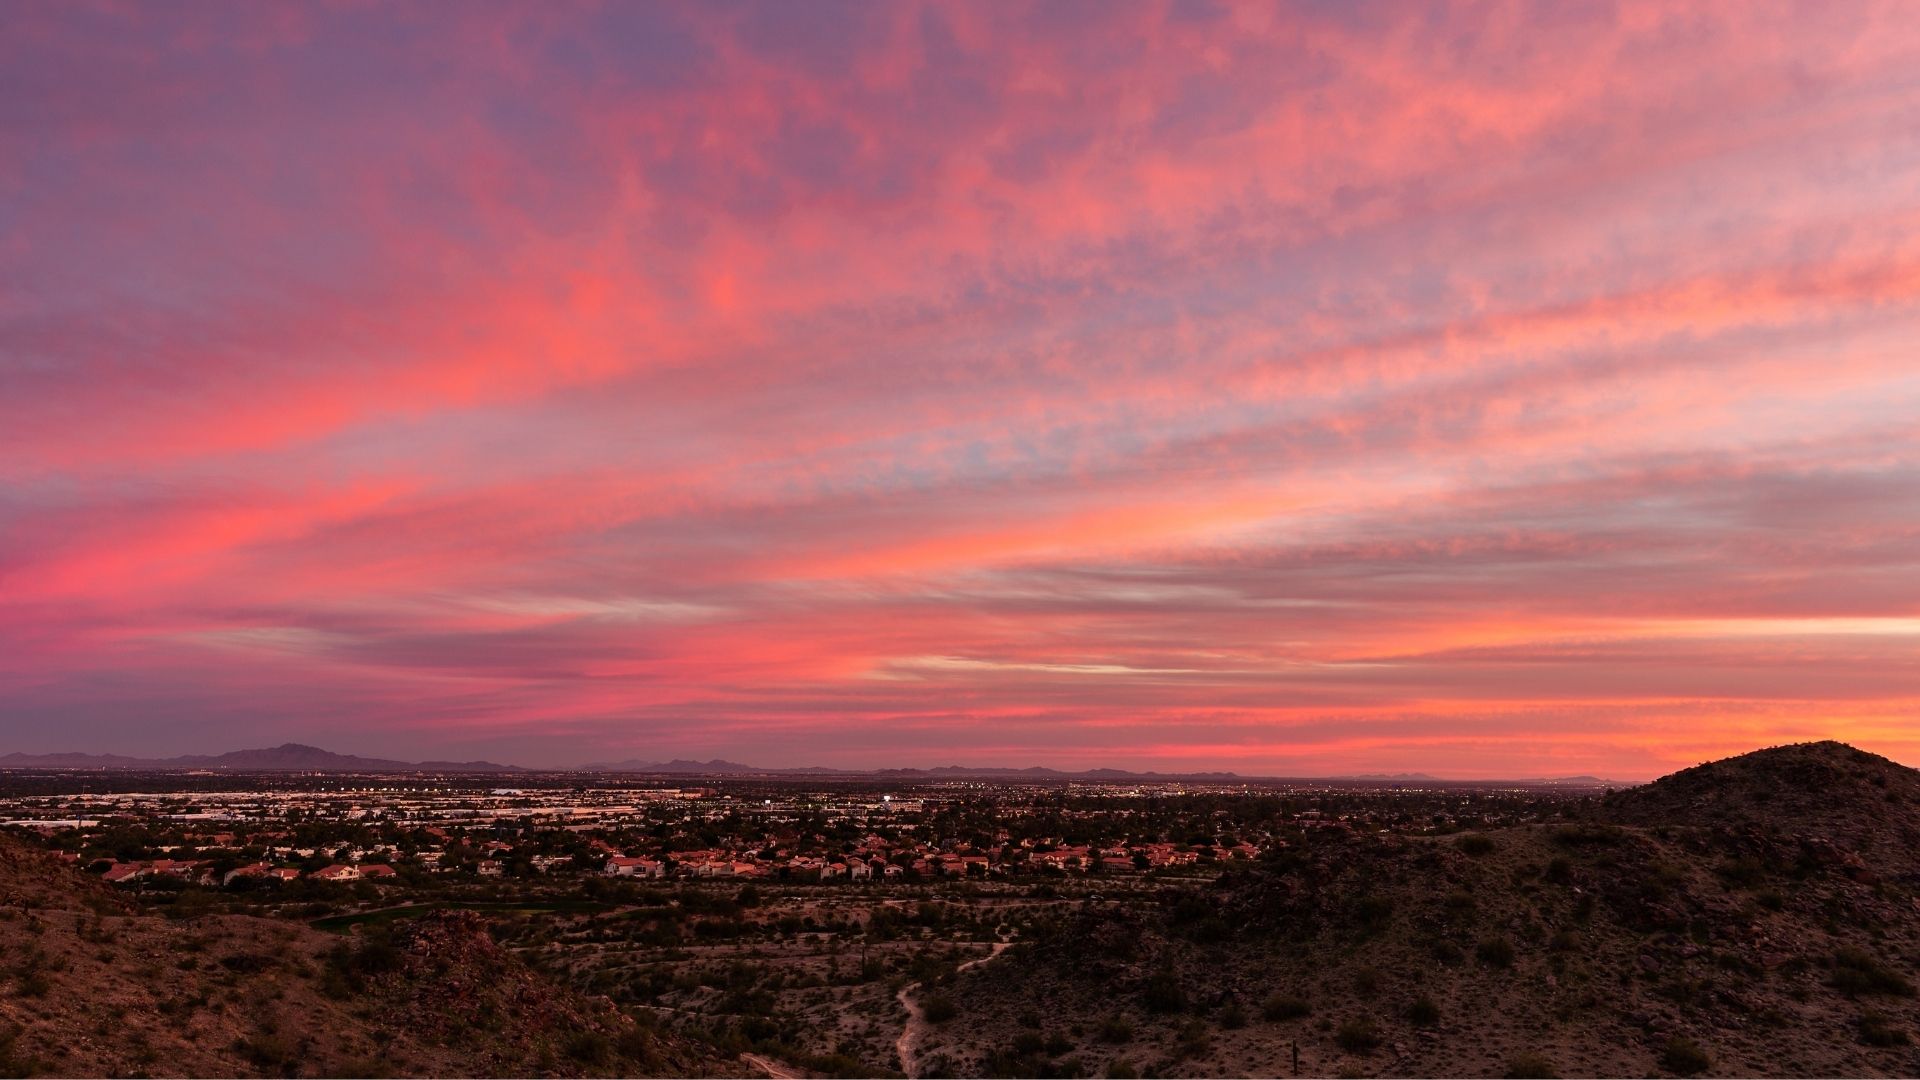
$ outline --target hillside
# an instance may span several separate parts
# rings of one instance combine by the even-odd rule
[[[1686,827],[1767,834],[1835,844],[1847,850],[1898,861],[1912,859],[1920,849],[1920,772],[1844,744],[1830,741],[1776,747],[1704,764],[1670,775],[1653,784],[1608,795],[1601,812],[1610,820],[1629,825]]]
[[[172,920],[139,913],[97,882],[13,840],[0,837],[0,959],[8,991],[0,999],[0,1075],[374,1076],[379,1075],[697,1075],[741,1069],[737,1061],[717,1061],[673,1037],[641,1029],[605,1002],[551,986],[499,947],[471,914],[448,913],[402,923],[388,937],[336,936],[284,921],[235,916]]]
[[[927,1068],[969,1075],[1089,1075],[1136,1070],[1203,1076],[1291,1074],[1296,1046],[1302,1075],[1913,1075],[1920,1070],[1915,982],[1920,979],[1920,862],[1902,838],[1913,834],[1920,773],[1843,746],[1821,744],[1770,750],[1687,771],[1601,802],[1570,805],[1567,820],[1452,836],[1382,837],[1324,828],[1212,890],[1172,892],[1144,915],[1089,905],[1052,933],[938,989],[954,1015],[922,1048]]]

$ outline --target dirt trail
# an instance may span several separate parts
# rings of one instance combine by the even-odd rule
[[[803,1074],[788,1066],[758,1054],[750,1053],[743,1053],[739,1056],[744,1062],[760,1070],[771,1080],[801,1080]]]
[[[913,998],[921,983],[913,983],[901,989],[896,997],[908,1014],[908,1020],[896,1043],[896,1049],[902,1072],[911,1080],[918,1076],[918,1046],[928,1026],[923,1009]],[[990,954],[964,963],[954,970],[956,975],[995,959],[1011,946],[1007,941],[992,944]]]

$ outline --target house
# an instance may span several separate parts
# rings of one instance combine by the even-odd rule
[[[904,868],[895,864],[887,864],[882,871],[885,880],[892,881],[897,880],[903,877],[905,872]]]
[[[316,880],[338,882],[348,882],[361,879],[360,870],[355,866],[344,864],[333,864],[313,872],[310,877]]]
[[[391,878],[396,876],[396,872],[392,866],[384,864],[363,864],[358,867],[360,875],[363,879],[370,879]]]
[[[261,862],[237,868],[225,874],[221,880],[222,886],[230,886],[240,879],[258,878],[278,882],[284,882],[298,879],[302,872],[296,867],[277,867]]]
[[[854,881],[870,880],[874,874],[870,862],[855,859],[847,867],[847,873],[849,880]]]
[[[262,862],[240,867],[227,872],[222,879],[222,886],[230,886],[237,880],[245,878],[266,878],[272,869],[270,865]]]
[[[499,877],[503,875],[504,865],[500,860],[488,859],[478,863],[477,871],[480,876],[493,877]]]
[[[661,878],[665,876],[665,865],[662,861],[636,857],[614,856],[607,861],[603,868],[603,875],[649,878]]]
[[[102,876],[104,882],[116,884],[122,884],[134,881],[147,873],[146,868],[138,863],[116,863],[108,868]]]

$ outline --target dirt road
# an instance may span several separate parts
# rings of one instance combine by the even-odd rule
[[[788,1066],[758,1054],[750,1053],[741,1053],[740,1058],[749,1065],[761,1070],[770,1080],[801,1080],[803,1074]]]
[[[902,1072],[911,1080],[918,1076],[918,1047],[929,1024],[925,1018],[924,1010],[914,999],[913,994],[920,989],[920,982],[903,987],[896,996],[908,1015],[908,1020],[895,1045]],[[1010,946],[1010,942],[993,943],[990,954],[964,963],[954,970],[956,975],[995,959]]]

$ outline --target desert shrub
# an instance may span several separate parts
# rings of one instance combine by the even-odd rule
[[[1264,1019],[1270,1022],[1277,1022],[1310,1016],[1312,1009],[1310,1003],[1300,996],[1275,993],[1266,999],[1262,1006],[1262,1014]]]
[[[1197,1018],[1182,1025],[1177,1038],[1177,1051],[1182,1058],[1204,1054],[1211,1046],[1211,1036],[1205,1023]]]
[[[1116,1058],[1106,1067],[1105,1076],[1111,1080],[1136,1080],[1140,1074],[1127,1059]]]
[[[1443,899],[1443,904],[1448,912],[1456,914],[1467,914],[1473,912],[1477,905],[1476,901],[1472,893],[1463,889],[1456,889],[1449,892]]]
[[[1418,1026],[1433,1026],[1440,1021],[1440,1012],[1437,1004],[1427,997],[1422,996],[1410,1004],[1406,1010],[1407,1020]]]
[[[1554,1080],[1557,1076],[1557,1072],[1551,1062],[1537,1053],[1523,1053],[1510,1059],[1503,1074],[1509,1080]]]
[[[601,1066],[610,1062],[614,1055],[614,1042],[603,1033],[591,1030],[581,1030],[568,1035],[565,1044],[565,1051],[568,1057],[575,1061],[586,1065]]]
[[[1681,1075],[1693,1075],[1705,1071],[1712,1066],[1711,1058],[1705,1049],[1693,1041],[1682,1036],[1674,1036],[1667,1041],[1663,1048],[1660,1066],[1667,1071]]]
[[[1386,927],[1394,910],[1394,904],[1390,898],[1374,895],[1365,895],[1353,902],[1352,911],[1355,920],[1363,932],[1369,934],[1378,933]]]
[[[931,1023],[942,1024],[954,1019],[957,1014],[957,1007],[950,997],[938,994],[929,997],[924,1004],[923,1009],[926,1020]]]
[[[23,1031],[21,1026],[0,1020],[0,1076],[11,1077],[29,1077],[48,1071],[49,1067],[46,1063],[30,1056],[22,1056],[17,1047],[18,1040]]]
[[[642,1065],[642,1071],[652,1072],[659,1067],[659,1053],[657,1040],[653,1033],[647,1030],[643,1023],[636,1023],[622,1030],[616,1039],[616,1048],[627,1061]],[[641,1013],[642,1017],[650,1017],[650,1014]]]
[[[1362,967],[1354,973],[1354,986],[1357,993],[1364,997],[1372,997],[1380,991],[1384,978],[1382,974],[1377,968],[1369,967]]]
[[[1022,1057],[1033,1057],[1043,1053],[1046,1045],[1046,1040],[1040,1033],[1032,1031],[1022,1031],[1016,1034],[1012,1044],[1013,1054]]]
[[[1369,1017],[1355,1017],[1342,1022],[1335,1031],[1335,1041],[1342,1049],[1352,1053],[1362,1053],[1370,1051],[1378,1047],[1382,1040],[1377,1024]]]
[[[1249,1021],[1249,1016],[1245,1008],[1236,1002],[1227,1004],[1219,1013],[1218,1022],[1223,1029],[1234,1030],[1245,1028]]]
[[[265,1071],[278,1072],[288,1065],[296,1063],[299,1057],[294,1048],[282,1035],[269,1032],[258,1032],[250,1038],[239,1040],[235,1048],[241,1052],[250,1063]]]
[[[1147,979],[1143,994],[1143,1002],[1148,1011],[1160,1014],[1168,1014],[1180,1012],[1187,1007],[1187,996],[1177,977],[1172,971],[1160,971]]]
[[[1134,1029],[1132,1023],[1124,1016],[1116,1014],[1108,1016],[1101,1021],[1097,1030],[1097,1038],[1102,1042],[1113,1044],[1124,1044],[1132,1041],[1134,1037]]]
[[[244,974],[258,972],[272,966],[275,962],[271,956],[248,953],[240,953],[224,957],[219,962],[223,968],[231,972]]]
[[[1573,879],[1573,866],[1571,860],[1563,856],[1556,856],[1549,860],[1544,874],[1545,880],[1557,884],[1565,885],[1571,883]]]
[[[1858,1038],[1863,1044],[1880,1047],[1889,1047],[1909,1044],[1910,1039],[1909,1032],[1895,1025],[1885,1014],[1869,1011],[1859,1017],[1857,1023]]]
[[[1829,984],[1847,995],[1875,994],[1897,996],[1912,996],[1916,993],[1913,983],[1897,972],[1885,966],[1864,951],[1853,948],[1840,948],[1834,955],[1834,971]]]
[[[1621,843],[1627,835],[1625,830],[1617,826],[1588,823],[1561,826],[1553,831],[1552,842],[1563,847],[1574,849],[1611,846]]]
[[[1476,858],[1490,854],[1497,849],[1497,844],[1492,837],[1478,833],[1462,835],[1456,841],[1456,847],[1465,854]]]
[[[1766,877],[1766,867],[1760,860],[1750,854],[1723,862],[1715,867],[1715,873],[1731,886],[1750,889],[1762,883]]]
[[[1475,955],[1481,962],[1491,967],[1508,968],[1515,962],[1516,954],[1512,943],[1503,937],[1492,937],[1481,940],[1476,949]]]

